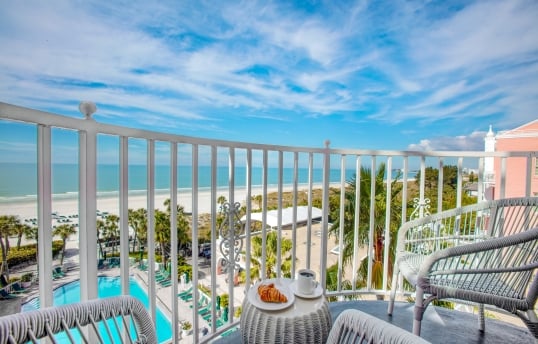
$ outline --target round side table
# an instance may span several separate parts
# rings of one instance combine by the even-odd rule
[[[243,343],[281,343],[285,344],[298,343],[325,343],[332,325],[332,320],[329,309],[327,300],[323,294],[316,298],[303,298],[296,296],[292,305],[282,310],[266,310],[258,308],[249,301],[248,293],[257,293],[258,284],[250,288],[243,302],[240,323]],[[278,283],[289,288],[292,281],[291,279],[279,279]],[[272,280],[267,280],[262,283],[268,283]]]

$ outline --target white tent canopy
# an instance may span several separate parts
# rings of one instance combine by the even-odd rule
[[[293,222],[293,207],[292,207],[282,209],[282,227],[292,226]],[[267,212],[266,225],[273,229],[278,227],[278,210],[271,210]],[[297,206],[297,214],[296,223],[306,223],[308,219],[308,206]],[[322,210],[318,208],[312,207],[311,210],[312,211],[311,216],[312,220],[317,219],[321,219],[322,215]],[[251,221],[257,221],[262,222],[263,212],[258,212],[254,213],[251,213]],[[246,222],[246,214],[241,219],[242,223]]]

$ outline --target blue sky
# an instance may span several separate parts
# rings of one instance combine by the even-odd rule
[[[79,100],[91,100],[97,103],[96,121],[191,136],[272,144],[322,147],[327,138],[333,148],[416,150],[484,150],[483,137],[491,123],[495,131],[514,128],[538,118],[538,2],[533,0],[491,1],[237,1],[0,1],[0,101],[77,117]],[[0,123],[0,145],[16,145],[18,128]]]

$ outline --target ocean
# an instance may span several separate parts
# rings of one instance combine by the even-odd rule
[[[37,193],[37,169],[36,164],[26,163],[0,163],[0,202],[6,202],[35,200]],[[76,198],[78,187],[78,164],[54,164],[52,168],[52,192],[55,198]],[[99,196],[103,196],[117,194],[119,187],[119,165],[98,165],[97,176],[97,190]],[[128,183],[130,194],[144,194],[147,187],[147,171],[145,165],[129,165],[129,179]],[[156,193],[169,191],[169,166],[156,165],[155,170],[155,183]],[[191,166],[179,166],[178,171],[178,190],[190,190],[192,186]],[[207,166],[199,166],[198,183],[199,190],[209,190],[211,186],[211,168]],[[228,188],[228,167],[217,167],[217,188]],[[246,183],[246,169],[238,166],[235,171],[235,187],[244,187]],[[252,187],[262,186],[262,168],[252,168]],[[270,187],[278,184],[278,168],[268,168],[267,182]],[[293,185],[293,168],[283,168],[283,185]],[[308,168],[300,168],[298,172],[298,184],[308,185]],[[313,184],[321,184],[323,178],[322,169],[313,169]],[[330,172],[330,182],[340,182],[340,171],[335,169]],[[355,170],[348,170],[345,178],[351,178]]]
[[[0,163],[0,203],[19,202],[35,200],[37,193],[37,169],[36,164],[26,163]],[[56,199],[73,199],[77,198],[78,182],[78,164],[54,164],[52,168],[52,193]],[[98,196],[116,195],[119,190],[119,165],[100,164],[97,171],[97,186]],[[133,195],[145,193],[147,188],[147,173],[145,165],[129,165],[129,192]],[[157,165],[155,169],[155,183],[156,193],[166,193],[169,189],[169,166]],[[191,166],[179,166],[178,171],[178,191],[189,191],[192,187]],[[198,187],[200,191],[209,190],[211,186],[211,170],[209,166],[199,166]],[[217,188],[222,189],[228,189],[228,167],[224,166],[217,169]],[[246,169],[242,167],[235,167],[235,187],[244,187],[246,183]],[[262,185],[262,167],[253,167],[252,172],[252,187],[258,187]],[[276,186],[278,182],[278,168],[268,168],[267,182],[269,187]],[[283,185],[288,186],[293,185],[293,168],[283,168]],[[308,184],[308,168],[298,168],[298,183],[303,186]],[[313,184],[322,184],[323,174],[322,168],[313,169]],[[340,183],[340,169],[330,169],[330,183]],[[355,173],[355,169],[348,169],[346,173],[346,180],[352,178]]]

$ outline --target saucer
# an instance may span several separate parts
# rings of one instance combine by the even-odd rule
[[[278,310],[282,310],[289,307],[294,303],[295,297],[293,293],[285,286],[277,283],[276,279],[270,279],[256,284],[249,289],[247,296],[252,305],[262,310],[274,311]],[[275,283],[280,292],[286,296],[288,301],[284,303],[276,303],[266,302],[262,301],[257,291],[259,284],[267,284],[269,283]]]
[[[306,298],[311,299],[320,297],[323,293],[323,289],[321,286],[319,282],[318,282],[317,286],[311,294],[304,294],[298,291],[297,288],[297,284],[295,280],[289,286],[292,292],[297,296],[301,298]]]

